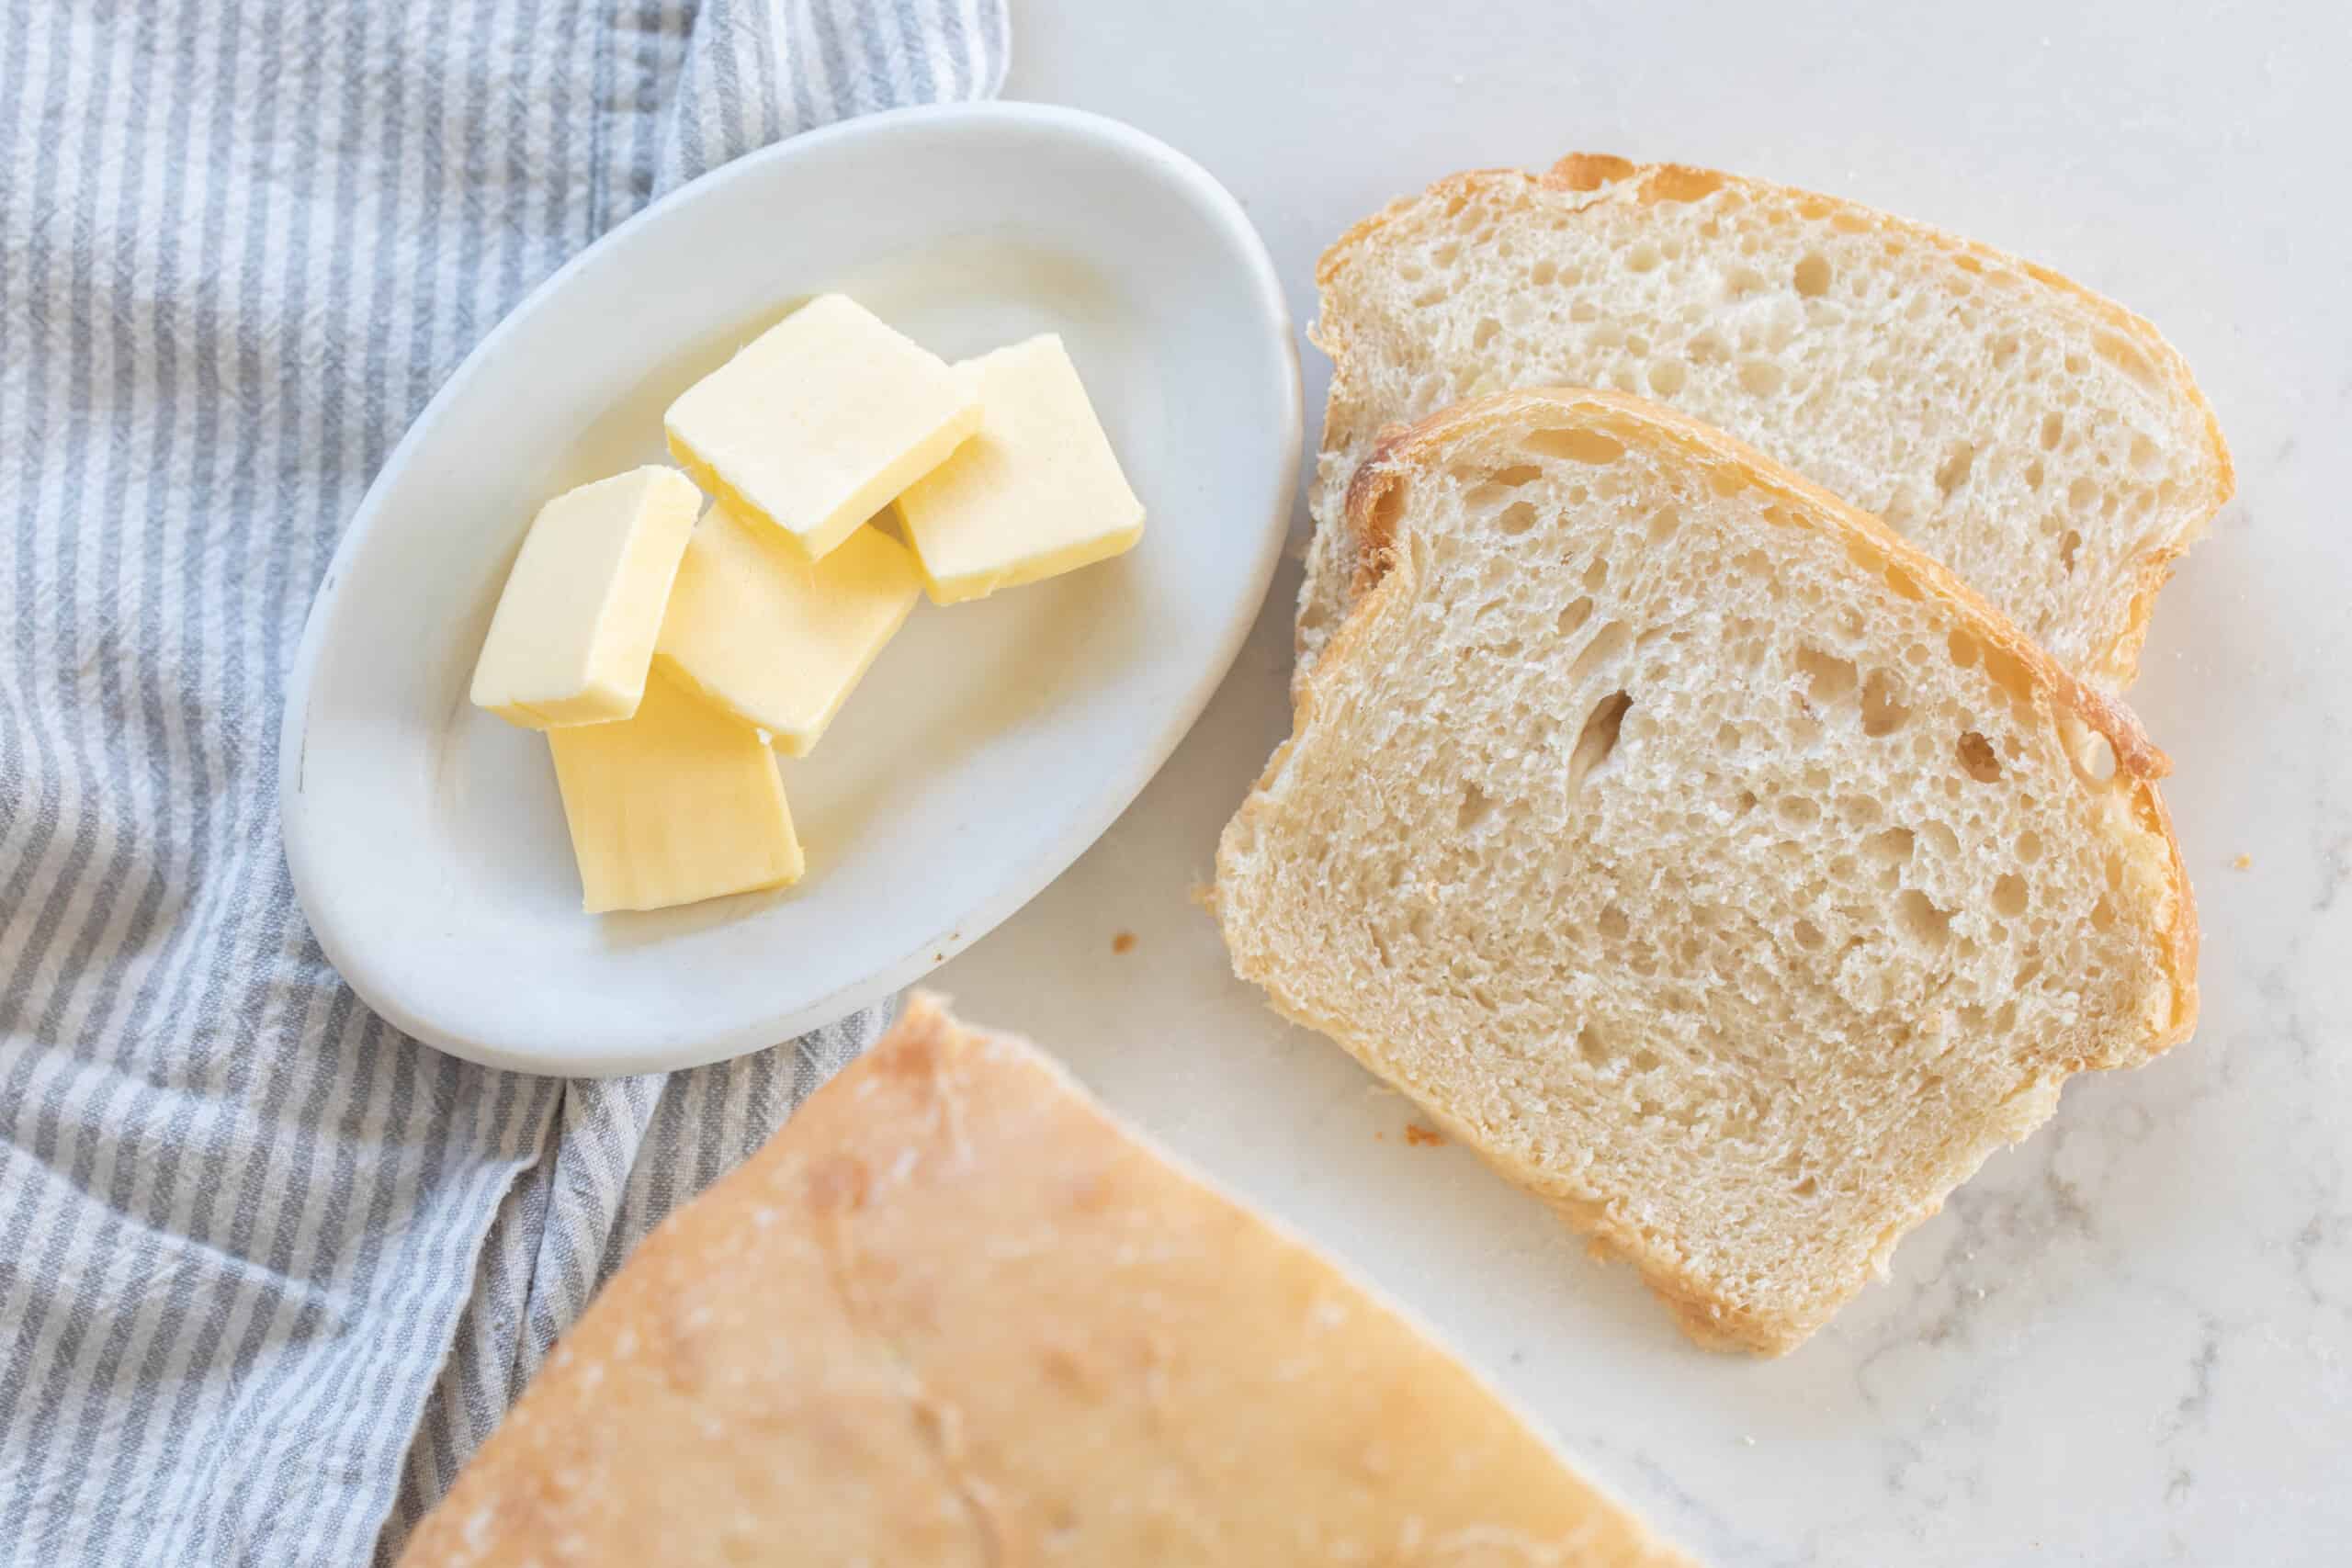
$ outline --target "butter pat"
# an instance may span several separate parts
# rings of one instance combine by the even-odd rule
[[[983,409],[979,433],[944,464],[910,487],[897,501],[906,536],[918,556],[930,596],[941,604],[978,597],[1001,588],[1028,583],[1121,554],[1141,538],[1144,508],[1129,487],[1058,335],[1046,334],[991,353],[955,367],[976,386]]]
[[[668,468],[648,467],[565,492],[542,507],[532,524],[497,604],[471,685],[471,701],[519,726],[535,729],[625,719],[637,710],[673,581],[702,502],[688,479]]]
[[[875,526],[862,527],[820,560],[812,560],[761,523],[744,521],[719,502],[696,528],[680,568],[655,652],[657,665],[743,722],[769,731],[786,754],[806,755],[880,650],[902,625],[922,591],[918,572],[904,547]]]
[[[658,908],[796,882],[804,871],[804,857],[792,826],[775,754],[752,729],[657,674],[649,682],[635,716],[616,722],[549,730],[548,735],[588,912]]]
[[[973,433],[981,419],[977,400],[942,362],[842,295],[817,298],[758,338],[675,400],[665,418],[669,449],[697,482],[742,515],[778,526],[812,558],[822,558]]]

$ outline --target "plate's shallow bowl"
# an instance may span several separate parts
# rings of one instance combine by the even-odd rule
[[[1229,195],[1180,154],[1114,121],[1030,105],[903,110],[804,136],[714,172],[616,231],[548,281],[477,348],[401,442],[350,525],[312,608],[291,682],[283,736],[283,830],[297,892],[325,952],[361,997],[402,1029],[455,1054],[497,1066],[572,1075],[655,1070],[723,1058],[818,1027],[917,977],[1018,908],[1099,836],[1163,761],[1214,691],[1262,600],[1283,535],[1299,453],[1299,389],[1289,323],[1264,248]],[[958,358],[1042,330],[1061,332],[1148,516],[1143,542],[1120,559],[971,605],[919,607],[808,759],[782,763],[809,870],[799,886],[647,915],[585,916],[545,742],[469,706],[467,687],[490,614],[527,520],[549,494],[662,456],[660,416],[673,397],[800,299],[844,290],[941,355]]]

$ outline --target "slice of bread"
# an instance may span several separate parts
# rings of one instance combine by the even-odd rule
[[[679,1564],[1400,1564],[1458,1568],[1668,1568],[1689,1562],[1586,1482],[1476,1376],[1315,1253],[1185,1173],[1114,1122],[1044,1056],[1016,1039],[967,1030],[918,994],[887,1038],[809,1100],[763,1151],[659,1229],[609,1283],[406,1549],[406,1568]]]
[[[1294,730],[1222,836],[1213,902],[1236,968],[1289,1017],[1332,1037],[1502,1170],[1632,1259],[1700,1340],[1779,1353],[1815,1330],[1993,1150],[2046,1120],[2072,1072],[2143,1064],[2192,1030],[2196,926],[2190,891],[2154,778],[2165,764],[2126,710],[2065,671],[1951,574],[1870,517],[1734,440],[1657,405],[1613,393],[1523,390],[1461,405],[1385,442],[1349,488],[1347,517],[1367,547],[1369,585],[1301,695]]]
[[[1302,673],[1345,613],[1358,569],[1341,513],[1345,486],[1385,425],[1419,419],[1459,400],[1523,385],[1593,386],[1651,395],[1748,442],[1881,519],[1965,579],[2069,669],[2110,690],[2130,682],[2158,589],[2233,489],[2231,464],[2211,412],[2176,351],[2142,319],[2041,267],[1849,202],[1708,171],[1577,154],[1542,175],[1498,169],[1454,175],[1359,224],[1329,250],[1319,265],[1320,316],[1312,334],[1335,365],[1311,506],[1317,525],[1298,619]]]

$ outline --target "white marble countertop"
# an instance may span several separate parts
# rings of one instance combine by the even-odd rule
[[[2240,494],[2164,597],[2133,702],[2177,770],[2166,787],[2203,911],[2202,1025],[2195,1041],[2145,1071],[2077,1080],[2048,1130],[2001,1156],[1898,1250],[1894,1271],[1803,1349],[1776,1362],[1712,1355],[1689,1347],[1625,1268],[1607,1266],[1461,1150],[1408,1145],[1408,1110],[1321,1040],[1280,1023],[1230,975],[1214,926],[1191,901],[1223,822],[1285,728],[1292,563],[1223,690],[1167,769],[1103,840],[1035,903],[936,976],[970,1015],[1044,1040],[1114,1105],[1228,1185],[1283,1216],[1418,1311],[1665,1529],[1716,1564],[2335,1563],[2352,1558],[2352,19],[2335,4],[2189,8],[2005,0],[1959,6],[1853,5],[1267,4],[1243,0],[1017,0],[1012,96],[1076,104],[1125,118],[1190,152],[1238,194],[1265,234],[1304,327],[1317,253],[1350,221],[1442,173],[1592,149],[1726,167],[1852,197],[1943,225],[2050,264],[2147,314],[2181,347],[2217,408],[2239,465]],[[1328,367],[1302,340],[1313,443]]]

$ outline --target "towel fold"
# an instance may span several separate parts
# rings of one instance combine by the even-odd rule
[[[390,447],[475,340],[566,257],[670,187],[742,151],[817,124],[901,103],[993,95],[1008,57],[1002,0],[5,0],[0,70],[0,1558],[31,1563],[344,1563],[390,1557],[604,1276],[648,1228],[754,1147],[805,1094],[880,1031],[876,1012],[730,1065],[665,1077],[572,1083],[476,1069],[402,1038],[342,987],[301,921],[278,842],[277,737],[288,661],[334,543]]]

